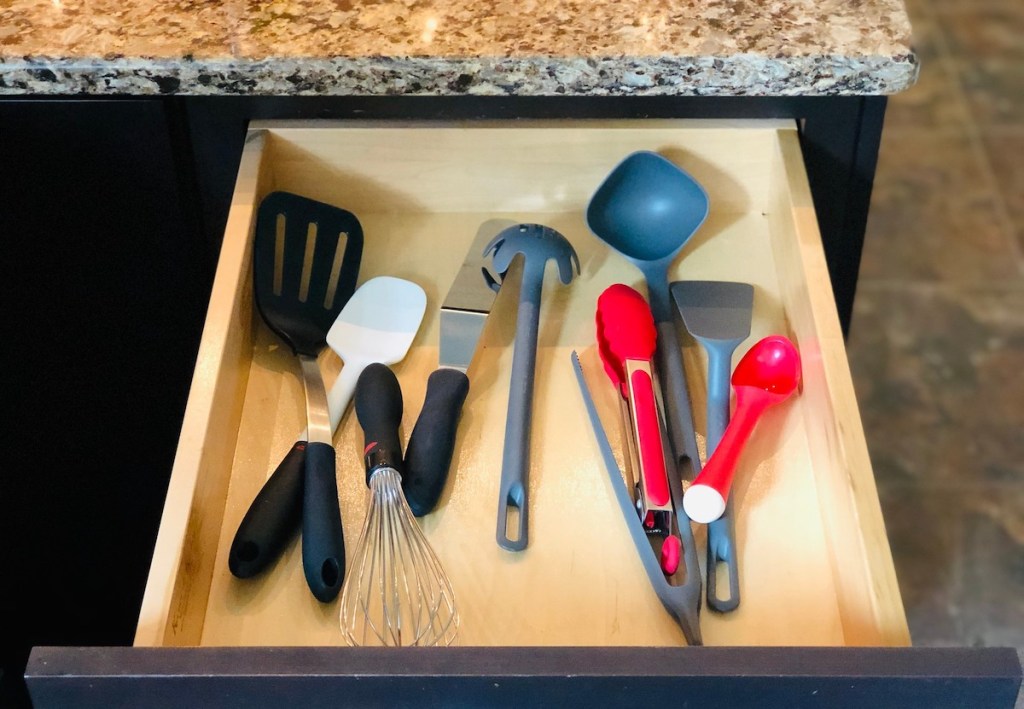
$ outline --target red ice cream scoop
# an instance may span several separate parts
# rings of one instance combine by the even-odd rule
[[[740,361],[732,375],[731,382],[736,394],[736,410],[717,448],[684,496],[684,508],[690,519],[702,523],[709,523],[719,518],[723,513],[740,455],[755,426],[767,409],[788,399],[799,387],[801,376],[801,363],[799,354],[792,342],[783,336],[769,336],[754,344]]]

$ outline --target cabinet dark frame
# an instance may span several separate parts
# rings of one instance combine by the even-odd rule
[[[133,705],[166,706],[246,705],[271,706],[458,704],[514,705],[569,702],[575,705],[623,705],[649,701],[690,702],[704,706],[775,706],[1012,707],[1021,681],[1020,663],[1013,649],[829,648],[460,648],[429,652],[331,648],[199,648],[35,647],[24,675],[36,707]],[[426,120],[632,118],[782,118],[796,121],[843,330],[849,326],[885,109],[886,97],[400,97],[168,97],[98,99],[160,105],[180,207],[181,230],[203,279],[213,274],[247,127],[251,120],[291,119]],[[98,101],[93,98],[30,99],[72,111],[77,101]],[[153,437],[172,445],[178,429],[165,420]],[[165,484],[172,460],[155,472],[153,485]],[[123,563],[139,570],[149,559],[126,559]],[[181,376],[181,392],[188,392],[188,377]]]
[[[1020,665],[1013,649],[859,648],[459,648],[131,648],[40,648],[34,651],[27,676],[37,708],[144,706],[152,708],[234,706],[256,709],[286,706],[316,707],[435,706],[496,707],[562,706],[581,707],[677,706],[714,708],[851,709],[892,707],[900,709],[1011,708],[1020,682]]]

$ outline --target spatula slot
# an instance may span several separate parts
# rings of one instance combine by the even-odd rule
[[[333,306],[345,253],[347,246],[348,236],[348,232],[341,232],[338,236],[333,260],[324,300],[324,308],[330,310]]]
[[[299,301],[303,303],[307,302],[312,271],[317,238],[317,224],[314,222],[310,222],[307,227],[306,242],[299,291]]]
[[[273,279],[272,290],[274,295],[280,297],[283,291],[284,250],[285,248],[285,215],[280,213],[276,215],[275,226],[275,239],[274,260]]]

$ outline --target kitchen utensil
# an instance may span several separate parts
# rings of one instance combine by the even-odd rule
[[[703,645],[699,620],[701,597],[701,585],[694,541],[689,521],[682,513],[682,491],[678,479],[670,476],[670,486],[677,511],[676,519],[678,523],[672,533],[680,536],[685,576],[681,579],[676,578],[675,572],[667,577],[658,558],[650,544],[627,491],[582,369],[578,354],[574,351],[571,356],[572,363],[588,415],[598,443],[621,513],[650,583],[663,605],[680,627],[689,646]]]
[[[708,359],[706,455],[710,457],[714,453],[729,421],[730,413],[730,379],[732,355],[738,345],[749,336],[752,318],[754,290],[752,285],[744,283],[707,281],[680,281],[670,284],[671,294],[687,330],[706,350]],[[729,502],[721,517],[709,524],[707,536],[706,591],[708,606],[719,612],[728,612],[736,609],[740,601],[738,558],[732,506]],[[729,581],[729,595],[725,598],[720,597],[717,584],[718,564],[725,564]]]
[[[303,565],[308,586],[319,601],[328,602],[338,595],[345,568],[344,544],[336,482],[335,458],[325,389],[316,356],[326,344],[326,334],[351,295],[361,256],[363,239],[361,226],[353,214],[291,194],[276,192],[267,196],[258,208],[253,257],[256,306],[269,327],[290,346],[300,362],[305,391],[308,435],[304,453],[302,516],[302,547]]]
[[[381,276],[366,281],[356,292],[352,299],[328,331],[327,342],[343,361],[344,366],[328,395],[332,431],[336,431],[352,397],[361,372],[371,363],[395,364],[405,357],[422,322],[426,307],[426,294],[420,286],[408,280],[387,276]]]
[[[491,254],[494,270],[505,274],[516,255],[522,254],[524,259],[514,347],[501,476],[496,538],[499,546],[512,551],[524,550],[528,543],[528,486],[530,431],[532,415],[532,399],[543,277],[547,261],[555,260],[561,282],[567,285],[580,270],[578,256],[566,238],[554,229],[537,224],[519,224],[503,230],[487,246],[484,254]],[[517,519],[510,520],[509,509],[518,511]]]
[[[732,384],[736,392],[736,410],[717,448],[700,474],[686,492],[684,502],[687,514],[695,521],[707,523],[719,518],[724,509],[739,457],[757,422],[768,408],[788,399],[799,387],[801,375],[800,356],[793,343],[783,336],[769,336],[754,344],[739,362],[732,376]]]
[[[708,198],[702,187],[688,174],[663,157],[653,152],[642,151],[631,154],[612,170],[591,198],[586,211],[587,225],[596,236],[640,269],[646,280],[651,309],[657,326],[656,364],[662,390],[671,447],[675,455],[675,465],[684,469],[683,475],[689,477],[685,457],[694,473],[701,469],[679,341],[675,328],[668,284],[668,269],[679,252],[704,221],[708,212]]]
[[[637,442],[639,469],[639,512],[645,526],[661,528],[658,518],[672,513],[665,463],[665,452],[661,435],[661,427],[654,390],[654,380],[651,363],[656,347],[656,329],[650,310],[642,295],[625,284],[613,284],[598,297],[596,318],[599,349],[606,367],[610,366],[615,370],[614,378],[620,381],[620,392],[627,401],[632,440]]]
[[[678,538],[672,535],[666,517],[671,515],[671,505],[664,511],[645,511],[644,500],[632,473],[633,470],[640,470],[640,456],[637,450],[636,433],[631,412],[624,393],[626,377],[622,364],[611,352],[601,334],[601,323],[598,315],[598,350],[604,368],[619,394],[620,416],[623,437],[627,451],[626,469],[624,476],[627,483],[627,489],[644,524],[645,534],[662,536],[660,555],[662,571],[668,575],[674,574],[680,561],[681,551]],[[663,457],[661,469],[665,473]],[[660,439],[660,423],[658,433]]]
[[[620,412],[621,431],[626,451],[626,455],[624,477],[627,483],[627,489],[635,504],[640,498],[640,493],[637,487],[636,478],[633,471],[639,472],[640,465],[629,405],[624,393],[626,376],[620,362],[610,350],[606,341],[603,336],[600,314],[595,316],[596,324],[596,340],[599,356],[604,370],[619,395],[618,400]]]
[[[450,582],[408,507],[401,487],[402,453],[398,432],[404,405],[398,380],[389,368],[380,364],[370,364],[360,376],[355,395],[355,410],[365,437],[366,482],[370,490],[369,506],[353,559],[353,568],[345,582],[341,599],[340,625],[347,642],[353,645],[415,646],[450,645],[456,636],[459,619]]]
[[[332,435],[337,429],[347,407],[362,369],[372,361],[391,365],[404,358],[419,328],[426,306],[426,296],[421,286],[406,280],[385,276],[371,279],[359,287],[345,305],[327,333],[326,341],[344,361],[344,366],[327,395]],[[239,578],[251,577],[267,566],[282,550],[297,529],[301,517],[303,490],[302,477],[307,432],[305,430],[257,495],[238,528],[229,553],[229,569]]]
[[[415,516],[420,517],[433,510],[444,489],[453,454],[458,422],[470,385],[467,373],[489,313],[496,297],[496,291],[485,276],[485,247],[497,232],[514,223],[507,220],[489,220],[481,226],[440,309],[439,368],[429,377],[423,406],[406,448],[403,490],[410,508]]]

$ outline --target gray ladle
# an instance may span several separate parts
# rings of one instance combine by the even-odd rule
[[[591,198],[586,214],[587,225],[596,236],[640,269],[646,279],[651,307],[658,331],[656,358],[665,405],[668,431],[677,471],[687,457],[693,469],[686,477],[696,476],[700,466],[689,396],[669,290],[668,269],[679,252],[705,220],[709,207],[708,197],[703,189],[691,176],[663,157],[653,152],[643,151],[631,154],[612,170]]]
[[[505,273],[518,253],[523,255],[521,290],[517,316],[512,369],[502,464],[496,538],[498,545],[513,552],[525,549],[528,542],[528,506],[527,502],[532,399],[543,277],[547,261],[555,260],[561,282],[568,285],[580,270],[579,258],[567,239],[554,229],[536,224],[519,224],[505,229],[496,236],[485,249],[484,254],[491,254],[494,269],[499,273]],[[509,508],[519,510],[514,536],[509,537]]]

